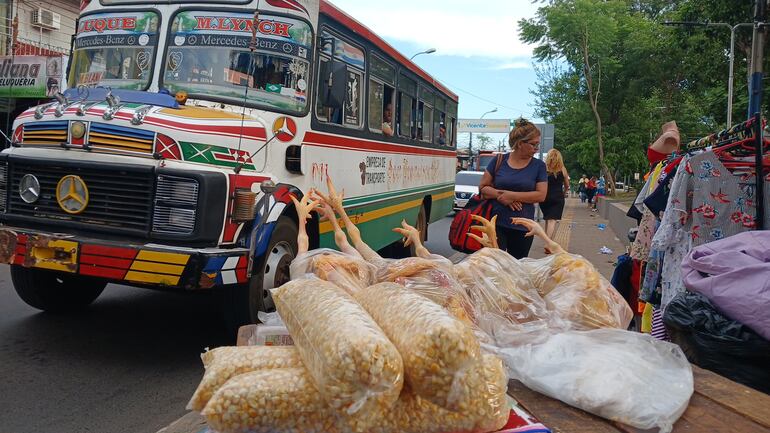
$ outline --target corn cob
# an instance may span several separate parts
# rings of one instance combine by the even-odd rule
[[[452,316],[440,306],[429,299],[402,286],[392,283],[381,283],[359,291],[356,295],[356,299],[372,316],[393,342],[403,358],[405,378],[411,389],[415,394],[443,408],[456,411],[466,398],[457,386],[458,382],[471,366],[480,359],[480,348],[471,328]]]
[[[273,291],[273,296],[276,306],[288,329],[316,387],[330,407],[347,415],[353,420],[366,420],[377,422],[376,414],[388,409],[395,403],[403,386],[403,364],[401,356],[376,323],[356,301],[345,291],[332,283],[315,279],[304,279],[290,282]]]
[[[302,363],[297,350],[293,347],[272,347],[253,346],[249,347],[218,347],[201,355],[205,370],[202,380],[188,405],[188,409],[201,411],[214,393],[219,388],[231,378],[240,374],[260,370],[282,368],[301,367]]]

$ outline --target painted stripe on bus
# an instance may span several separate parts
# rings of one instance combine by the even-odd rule
[[[447,189],[454,186],[454,182],[448,183],[436,184],[420,187],[384,193],[379,193],[363,196],[356,197],[344,200],[344,205],[347,206],[359,205],[378,202],[390,198],[394,198],[424,192]]]
[[[361,214],[351,215],[351,218],[355,224],[361,224],[418,207],[423,203],[423,197],[409,201],[396,203],[396,204],[375,209]],[[329,221],[323,221],[319,227],[319,233],[324,234],[330,232],[334,229]],[[433,195],[433,200],[443,200],[454,196],[454,191],[448,191],[443,193]]]
[[[443,150],[424,147],[374,141],[357,138],[350,138],[342,136],[322,133],[311,131],[307,131],[303,139],[303,144],[312,146],[334,148],[365,152],[369,152],[374,151],[382,153],[389,153],[419,155],[426,155],[456,158],[456,151],[452,150]]]

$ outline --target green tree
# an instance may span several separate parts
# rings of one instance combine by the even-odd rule
[[[476,136],[478,150],[488,150],[492,147],[493,143],[493,139],[486,134],[482,133]]]

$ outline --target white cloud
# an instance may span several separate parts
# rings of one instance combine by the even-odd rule
[[[501,64],[490,69],[495,70],[502,70],[523,69],[530,69],[532,66],[530,62],[520,61],[515,61],[513,62],[509,62]]]
[[[532,4],[530,0],[478,0],[474,1],[452,0],[392,0],[381,2],[354,0],[332,0],[337,6],[384,38],[405,41],[426,48],[432,47],[438,49],[436,55],[450,55],[468,57],[483,57],[499,59],[514,64],[510,59],[531,58],[532,47],[519,42],[518,29],[518,19],[533,17],[538,6]]]

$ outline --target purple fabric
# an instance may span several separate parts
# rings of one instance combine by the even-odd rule
[[[694,248],[681,264],[685,285],[689,290],[703,295],[711,301],[713,305],[728,317],[744,324],[766,339],[770,340],[770,231],[751,231],[738,234]]]

